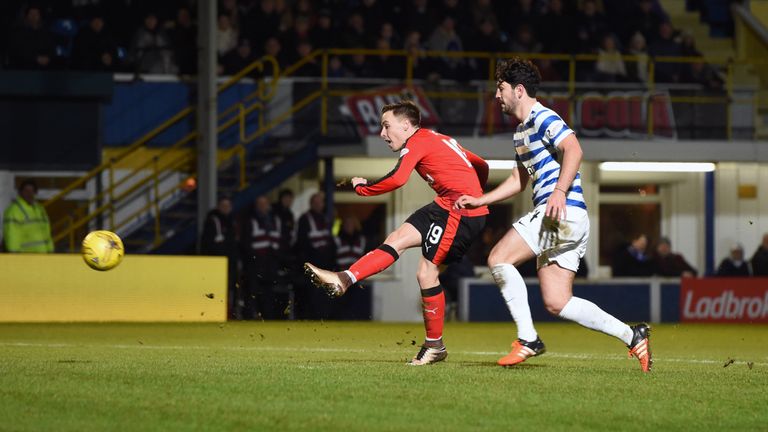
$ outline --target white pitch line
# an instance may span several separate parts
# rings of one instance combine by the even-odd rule
[[[393,350],[370,349],[289,347],[252,347],[176,345],[115,344],[105,345],[92,344],[40,343],[13,342],[0,342],[0,346],[15,347],[62,348],[97,348],[130,349],[179,350],[224,350],[228,351],[305,352],[352,353],[364,353],[368,352],[379,353],[389,353]],[[614,356],[577,353],[569,353],[546,351],[545,357],[585,360],[626,360],[626,357],[619,355]],[[704,359],[669,358],[654,356],[654,362],[663,362],[697,364],[724,364],[724,360]],[[463,351],[451,350],[450,353],[464,355],[497,356],[508,354],[506,352],[484,351]],[[768,366],[768,362],[752,362],[754,366]],[[735,364],[748,363],[747,360],[734,360]]]

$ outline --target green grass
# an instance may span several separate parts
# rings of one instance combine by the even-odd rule
[[[495,430],[577,431],[582,430],[660,431],[677,430],[766,430],[768,426],[768,326],[654,325],[652,343],[656,360],[652,374],[642,375],[636,360],[626,358],[626,349],[616,340],[571,324],[541,324],[538,329],[550,352],[510,370],[495,366],[496,359],[506,352],[514,334],[513,325],[448,323],[446,340],[450,355],[445,363],[424,367],[407,367],[404,361],[414,355],[423,336],[420,324],[269,322],[223,324],[136,324],[0,325],[0,431],[207,430],[248,431],[261,430],[347,431],[433,430],[438,431]],[[736,361],[724,367],[729,358]]]

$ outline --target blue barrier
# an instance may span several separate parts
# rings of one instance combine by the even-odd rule
[[[613,279],[602,281],[576,281],[573,289],[574,295],[594,302],[604,310],[623,321],[630,322],[646,321],[651,322],[678,322],[679,315],[680,284],[678,280],[662,279]],[[512,321],[511,317],[497,286],[490,280],[469,278],[462,280],[459,286],[459,319],[465,321]],[[534,321],[556,321],[560,319],[552,316],[545,309],[538,280],[534,279],[527,279],[529,305]]]

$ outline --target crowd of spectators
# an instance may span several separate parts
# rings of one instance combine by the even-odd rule
[[[264,54],[275,56],[284,67],[320,48],[402,49],[414,55],[415,78],[481,79],[487,77],[487,66],[475,60],[452,57],[436,58],[420,56],[425,50],[542,53],[595,54],[598,61],[580,63],[577,72],[579,80],[646,82],[649,56],[701,56],[691,36],[675,30],[657,0],[406,0],[219,0],[217,22],[217,49],[220,74],[232,74]],[[70,69],[194,75],[196,68],[196,33],[195,2],[190,0],[154,1],[145,0],[27,1],[3,1],[6,31],[1,42],[3,67],[18,69]],[[405,59],[399,56],[339,56],[330,59],[330,76],[397,78],[405,76]],[[693,82],[711,86],[723,85],[719,73],[704,63],[663,63],[656,66],[656,82]],[[549,80],[567,79],[567,63],[542,61],[540,67]],[[319,74],[318,62],[299,70],[302,75]],[[635,56],[632,61],[622,59],[622,54]]]

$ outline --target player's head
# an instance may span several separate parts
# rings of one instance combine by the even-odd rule
[[[37,185],[33,180],[25,180],[20,183],[18,190],[18,195],[26,201],[31,204],[34,200],[38,190]]]
[[[404,100],[397,103],[389,104],[382,107],[381,121],[382,129],[380,135],[388,144],[391,149],[396,152],[402,148],[408,138],[420,127],[421,117],[420,111],[417,105],[411,101]]]
[[[496,77],[497,85],[496,98],[505,114],[519,116],[525,114],[520,112],[520,108],[523,104],[529,103],[535,98],[541,79],[538,68],[531,61],[518,58],[514,58],[509,60],[503,60],[498,63],[496,69]]]

